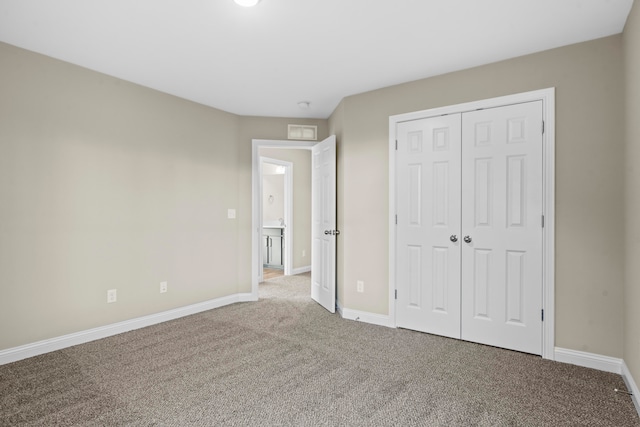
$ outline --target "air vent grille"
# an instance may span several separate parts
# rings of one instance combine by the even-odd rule
[[[295,140],[317,140],[317,126],[307,125],[298,125],[288,124],[288,139]]]

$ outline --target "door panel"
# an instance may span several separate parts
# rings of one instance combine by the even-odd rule
[[[336,274],[336,234],[330,232],[336,230],[336,140],[334,135],[313,146],[312,152],[312,246],[311,297],[329,311],[335,314]],[[330,231],[329,235],[324,231]]]
[[[471,238],[470,243],[462,241],[462,339],[535,354],[542,354],[542,224],[542,101],[521,104],[464,113],[462,119],[462,234]]]
[[[417,330],[456,338],[460,338],[460,242],[451,242],[450,237],[455,234],[459,239],[460,219],[460,140],[461,118],[460,114],[412,121],[399,124],[397,129],[398,149],[396,158],[398,175],[397,186],[397,239],[396,246],[397,278],[396,322],[399,327]]]

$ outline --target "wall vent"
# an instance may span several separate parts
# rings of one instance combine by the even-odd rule
[[[317,126],[305,125],[296,125],[288,124],[288,139],[293,140],[317,140]]]

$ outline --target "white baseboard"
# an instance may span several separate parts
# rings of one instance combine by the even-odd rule
[[[70,334],[0,351],[0,365],[9,363],[46,353],[104,338],[137,329],[224,306],[238,302],[255,301],[251,293],[242,293],[219,298],[187,306],[137,318]]]
[[[237,302],[247,302],[258,301],[258,297],[253,295],[252,293],[241,293],[235,295],[239,298]]]
[[[310,272],[311,270],[311,265],[297,268],[291,270],[291,274],[294,275]]]
[[[338,305],[338,311],[342,318],[350,320],[359,321],[372,324],[389,327],[395,327],[392,321],[388,315],[383,315],[344,308]]]
[[[632,394],[631,398],[638,413],[640,416],[640,392],[626,364],[623,359],[616,358],[578,351],[561,348],[556,347],[554,352],[556,361],[613,373],[618,374],[622,376],[626,385],[628,391]]]
[[[554,360],[558,362],[566,363],[618,374],[622,374],[622,367],[623,361],[622,359],[590,353],[556,347],[554,351]]]
[[[627,387],[627,391],[633,394],[631,397],[637,412],[640,416],[640,391],[631,374],[625,362],[622,360],[622,376],[624,380]]]

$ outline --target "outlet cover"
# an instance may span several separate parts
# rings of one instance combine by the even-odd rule
[[[160,293],[166,293],[168,289],[168,282],[164,281],[160,283]]]
[[[107,303],[115,303],[117,300],[117,290],[115,289],[111,289],[107,291]]]
[[[357,292],[362,293],[364,292],[364,282],[360,280],[358,280],[357,283]]]

